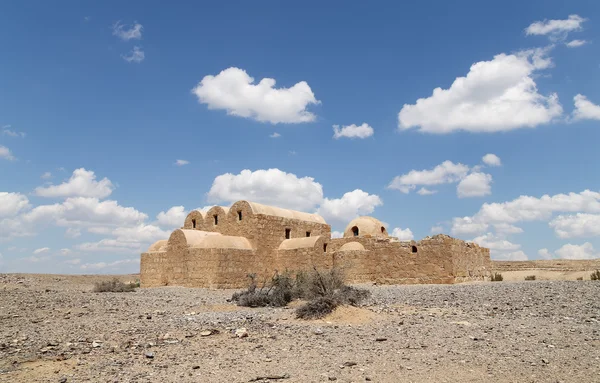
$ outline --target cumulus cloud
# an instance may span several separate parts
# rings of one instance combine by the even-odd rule
[[[292,209],[306,211],[313,210],[323,201],[323,192],[322,185],[316,182],[310,177],[298,177],[294,174],[284,172],[278,169],[273,169],[253,171],[246,169],[237,174],[226,173],[216,177],[207,195],[208,202],[212,203],[227,202],[233,202],[239,200],[247,200]]]
[[[457,187],[457,194],[459,198],[475,197],[479,197],[484,196],[491,194],[491,188],[492,176],[489,174],[478,172],[474,173],[471,173],[461,180]]]
[[[180,159],[176,160],[175,165],[179,166],[183,166],[188,164],[191,163],[187,160]]]
[[[42,174],[43,175],[39,177],[43,179],[48,179],[52,178],[52,173],[50,172],[46,172]]]
[[[549,252],[549,250],[545,248],[543,248],[538,250],[538,255],[539,255],[541,259],[552,259],[553,255]]]
[[[410,241],[414,239],[414,236],[412,232],[409,228],[404,229],[398,228],[394,228],[392,231],[391,235],[392,237],[396,237],[401,241]]]
[[[437,234],[442,233],[444,232],[444,228],[441,226],[437,225],[432,227],[431,226],[430,233],[433,234]]]
[[[371,214],[377,206],[381,206],[383,203],[379,196],[371,194],[359,189],[345,193],[341,198],[335,199],[331,199],[325,198],[317,210],[317,214],[321,215],[327,221],[339,222],[346,223],[358,216]]]
[[[499,157],[494,154],[490,153],[488,153],[482,157],[482,160],[484,164],[494,167],[501,166],[501,161]]]
[[[600,214],[578,213],[574,215],[560,215],[549,222],[549,226],[554,229],[556,235],[560,238],[591,237],[596,236],[600,236]]]
[[[505,253],[500,253],[495,256],[494,255],[494,260],[503,261],[526,261],[528,260],[528,256],[521,250],[518,251]]]
[[[134,39],[138,40],[142,38],[142,34],[143,26],[136,22],[129,28],[123,24],[119,21],[113,25],[113,34],[119,38],[124,41],[128,41]]]
[[[520,222],[538,221],[549,220],[554,213],[600,213],[600,192],[585,190],[579,193],[559,194],[551,196],[546,194],[541,197],[521,196],[511,201],[499,203],[484,203],[478,212],[471,217],[454,218],[451,232],[453,235],[478,234],[486,231],[490,224],[514,224]]]
[[[492,233],[488,233],[486,234],[475,238],[471,241],[483,247],[489,248],[492,252],[497,251],[515,251],[520,249],[520,245],[511,242]]]
[[[47,247],[42,247],[44,248],[39,248],[33,251],[33,254],[37,255],[39,254],[48,252],[51,249]]]
[[[277,138],[281,137],[281,134],[280,134],[276,132],[275,132],[270,135],[268,136],[271,138]]]
[[[126,61],[130,63],[141,63],[145,58],[145,54],[143,50],[138,46],[134,46],[132,50],[126,55],[121,55],[122,58]]]
[[[469,167],[460,163],[456,164],[450,161],[444,161],[443,163],[430,170],[412,170],[408,173],[394,178],[388,186],[389,189],[394,189],[399,190],[404,193],[408,193],[419,185],[428,185],[426,186],[448,183],[454,183],[465,177],[469,170]]]
[[[587,119],[594,120],[600,120],[600,105],[597,105],[591,102],[584,96],[578,93],[574,98],[574,102],[575,108],[572,115],[572,120],[583,120]]]
[[[170,228],[174,228],[183,226],[187,213],[184,208],[184,206],[174,206],[165,212],[161,211],[157,216],[158,225],[164,227]]]
[[[534,78],[538,71],[547,68],[551,65],[551,60],[546,57],[547,49],[536,49],[510,54],[498,54],[492,60],[478,62],[472,65],[468,74],[464,77],[458,77],[448,89],[436,88],[430,97],[418,99],[415,104],[405,104],[399,113],[398,118],[400,131],[417,127],[421,132],[442,134],[458,131],[481,132],[496,132],[524,128],[529,128],[548,123],[562,114],[562,108],[555,93],[546,96],[539,93]]]
[[[588,42],[584,40],[579,40],[575,39],[577,40],[573,40],[565,44],[567,47],[572,48],[580,47],[586,44]]]
[[[332,231],[331,236],[331,238],[342,238],[343,236],[343,232],[337,231]]]
[[[583,245],[566,244],[554,252],[557,257],[563,259],[591,259],[600,258],[600,253],[596,252],[592,244],[586,241]]]
[[[14,130],[10,130],[11,126],[9,125],[7,125],[2,128],[2,135],[5,135],[10,137],[19,138],[25,138],[26,136],[27,135],[23,132],[21,132]]]
[[[370,137],[374,135],[374,129],[366,123],[361,124],[363,125],[358,126],[354,124],[346,126],[341,127],[341,129],[339,125],[333,125],[334,134],[333,138],[338,139],[343,137],[350,138],[357,138],[362,139]]]
[[[582,30],[582,23],[588,20],[578,15],[574,14],[573,15],[569,15],[567,19],[549,20],[537,21],[528,26],[525,31],[527,35],[545,35],[549,36],[551,40],[556,41],[565,39],[569,32],[580,31]]]
[[[258,84],[254,84],[254,79],[247,74],[245,70],[233,67],[224,70],[215,76],[207,74],[192,91],[197,97],[200,103],[207,105],[209,109],[226,110],[228,115],[253,119],[260,122],[268,122],[273,124],[282,123],[301,123],[314,121],[316,116],[305,109],[310,105],[321,103],[315,97],[309,85],[304,80],[288,88],[275,88],[276,81],[271,78],[263,78]]]
[[[5,159],[11,161],[17,160],[16,159],[11,152],[10,149],[2,145],[0,145],[0,159]]]
[[[89,171],[83,168],[75,170],[69,180],[59,185],[53,185],[45,187],[37,187],[34,192],[36,196],[47,197],[87,197],[104,198],[110,195],[114,189],[112,182],[106,177],[99,181],[96,181],[96,176],[93,171]]]
[[[65,233],[65,237],[70,238],[76,238],[80,236],[81,236],[81,230],[77,228],[68,228]]]
[[[31,206],[28,199],[25,195],[18,193],[0,192],[0,218],[4,217],[8,217],[16,215],[20,212],[27,209]]]
[[[417,194],[422,195],[432,195],[437,193],[437,190],[431,190],[424,187],[421,187],[417,192]]]

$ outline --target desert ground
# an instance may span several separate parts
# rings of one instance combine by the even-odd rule
[[[16,274],[0,274],[0,382],[366,382],[600,382],[600,281],[552,280],[487,282],[452,285],[359,286],[371,290],[372,296],[360,307],[341,307],[325,319],[308,321],[294,318],[294,301],[288,308],[242,308],[228,301],[234,291],[168,287],[140,289],[130,293],[92,293],[93,283],[111,277]],[[124,281],[137,278],[132,276],[119,276]]]

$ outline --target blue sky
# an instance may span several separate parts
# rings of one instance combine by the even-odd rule
[[[600,130],[600,56],[596,47],[600,42],[600,4],[594,1],[417,2],[408,5],[395,2],[304,2],[300,5],[273,1],[218,4],[146,2],[104,2],[100,3],[23,1],[0,4],[0,48],[3,53],[0,74],[0,271],[76,273],[134,272],[139,269],[139,253],[183,223],[187,211],[244,199],[322,214],[338,233],[355,215],[374,215],[401,239],[418,239],[440,232],[491,247],[493,259],[600,258],[600,178],[598,174]]]

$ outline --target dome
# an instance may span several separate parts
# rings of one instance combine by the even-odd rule
[[[356,218],[350,222],[344,231],[343,237],[345,238],[357,236],[360,237],[375,237],[377,236],[382,237],[387,237],[388,233],[383,223],[377,219],[372,217],[364,216]]]
[[[364,246],[361,243],[357,242],[349,242],[343,245],[342,245],[338,251],[360,251],[365,250]]]

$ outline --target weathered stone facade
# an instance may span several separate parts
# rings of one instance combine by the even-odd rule
[[[282,209],[246,201],[238,201],[228,208],[216,206],[205,213],[196,210],[189,213],[182,228],[174,231],[169,239],[156,242],[141,257],[141,286],[146,287],[172,285],[193,287],[238,288],[247,285],[247,274],[256,274],[259,279],[269,278],[276,272],[307,270],[313,268],[330,268],[334,266],[342,268],[349,283],[375,282],[385,284],[448,283],[488,279],[491,271],[491,263],[488,249],[441,234],[418,241],[402,242],[390,236],[382,223],[373,217],[360,217],[350,222],[342,238],[331,238],[331,228],[320,215]]]

